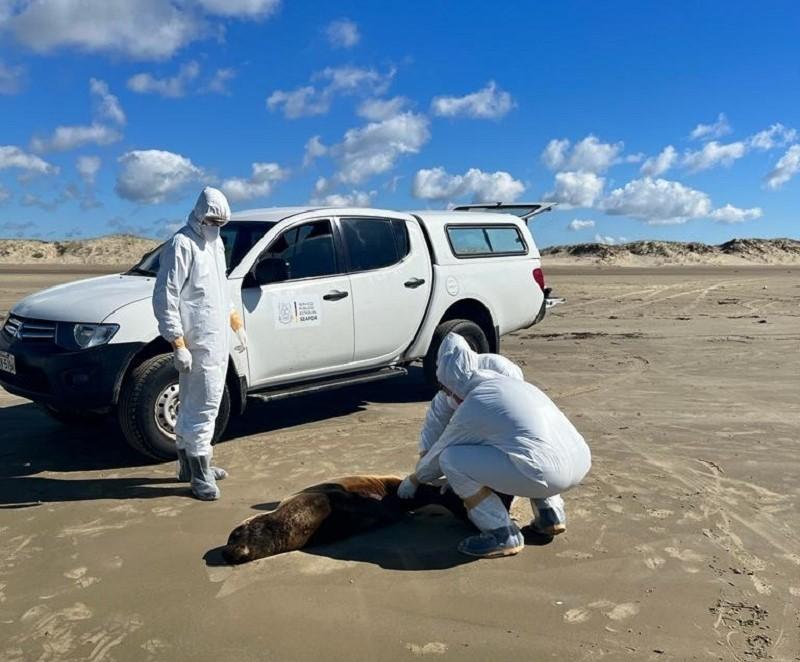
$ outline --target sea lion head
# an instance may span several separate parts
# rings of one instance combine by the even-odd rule
[[[230,533],[227,544],[222,548],[222,555],[226,562],[233,564],[240,564],[275,554],[279,550],[275,549],[275,541],[270,531],[269,520],[266,515],[260,515],[249,519],[239,525]]]

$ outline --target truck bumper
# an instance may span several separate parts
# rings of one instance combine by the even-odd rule
[[[14,395],[64,408],[103,409],[116,403],[123,376],[133,356],[143,347],[144,343],[130,343],[110,344],[79,351],[64,350],[51,342],[34,342],[8,339],[4,333],[0,333],[0,350],[12,354],[15,362],[16,374],[0,370],[0,385]]]
[[[525,328],[530,328],[530,327],[539,323],[543,320],[546,314],[547,304],[547,299],[545,298],[542,303],[539,311],[531,324]]]

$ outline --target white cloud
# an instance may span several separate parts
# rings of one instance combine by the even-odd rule
[[[95,102],[96,107],[95,114],[100,117],[111,121],[122,126],[126,123],[126,117],[117,97],[109,92],[109,88],[106,82],[95,78],[90,78],[90,92]]]
[[[474,202],[483,202],[492,201],[513,202],[524,192],[525,186],[522,182],[513,178],[508,172],[500,171],[489,173],[473,167],[462,175],[450,175],[441,166],[430,169],[422,169],[417,172],[412,183],[412,196],[428,200],[451,200],[470,196]]]
[[[582,171],[564,171],[555,174],[555,189],[544,196],[546,200],[558,202],[563,205],[574,207],[592,207],[602,193],[605,183],[605,179],[592,172]]]
[[[615,238],[612,236],[607,235],[603,235],[596,233],[594,237],[595,242],[606,245],[614,245],[627,242],[627,240],[625,237],[621,237]]]
[[[8,65],[0,60],[0,94],[5,95],[14,95],[18,93],[22,90],[25,73],[24,67]]]
[[[641,166],[640,171],[643,175],[654,177],[662,174],[674,166],[678,157],[677,151],[672,145],[668,145],[657,156],[648,158]]]
[[[551,139],[548,143],[542,153],[541,158],[546,167],[552,170],[558,170],[564,165],[567,159],[567,152],[571,143],[568,139]]]
[[[57,174],[59,171],[58,167],[54,166],[35,155],[27,153],[16,146],[7,145],[5,146],[0,146],[0,170],[11,169],[17,169],[22,170],[29,174]]]
[[[328,112],[334,99],[338,96],[367,95],[381,95],[387,90],[395,73],[393,69],[384,74],[372,69],[367,69],[356,67],[344,66],[342,67],[329,67],[312,75],[311,84],[289,91],[277,90],[266,99],[267,108],[272,111],[282,111],[285,117],[293,119],[324,114]]]
[[[380,121],[396,115],[404,111],[409,102],[405,97],[399,96],[388,99],[382,99],[374,98],[368,99],[361,103],[357,110],[358,115],[370,121]]]
[[[560,170],[583,171],[593,173],[602,173],[612,166],[623,161],[620,156],[624,146],[624,142],[610,143],[600,142],[598,138],[593,135],[588,136],[570,148],[570,140],[551,140],[546,147],[541,157],[546,166],[552,170]],[[641,155],[633,155],[633,160],[638,160]]]
[[[121,165],[121,171],[118,175],[115,190],[121,197],[139,203],[159,203],[178,194],[185,186],[200,179],[204,174],[202,169],[196,166],[186,157],[167,151],[151,149],[152,150],[136,150],[127,152],[117,159]]]
[[[306,142],[304,153],[303,164],[304,167],[308,167],[318,158],[325,155],[328,152],[328,148],[321,141],[320,136],[315,135]]]
[[[76,162],[76,169],[83,180],[88,185],[93,185],[95,181],[96,175],[100,168],[101,164],[101,159],[97,156],[79,156]]]
[[[602,202],[600,206],[610,215],[625,215],[644,220],[651,224],[682,223],[691,218],[707,217],[711,210],[711,201],[707,194],[687,187],[678,182],[646,177],[629,182],[623,187],[613,190]]]
[[[762,209],[757,207],[755,208],[744,209],[738,208],[727,203],[725,206],[714,210],[709,214],[709,218],[719,222],[731,224],[735,223],[739,223],[760,218],[763,214]]]
[[[135,92],[144,94],[151,93],[165,97],[174,98],[183,97],[186,93],[186,85],[198,77],[200,70],[198,63],[194,61],[190,61],[181,66],[177,74],[171,77],[163,78],[157,78],[149,73],[139,73],[131,77],[127,82],[128,88]]]
[[[137,58],[157,59],[169,57],[177,50],[206,32],[204,24],[197,15],[168,0],[83,0],[79,1],[61,0],[25,0],[15,4],[14,14],[7,23],[17,40],[34,51],[46,53],[66,46],[89,52],[114,52]]]
[[[348,193],[333,193],[325,195],[321,197],[313,197],[309,204],[327,207],[370,207],[373,199],[377,192],[373,190],[369,191],[353,190]]]
[[[214,16],[259,20],[271,15],[279,5],[279,0],[135,0],[18,0],[11,2],[4,0],[6,25],[19,42],[37,52],[45,53],[64,48],[73,48],[90,53],[101,52],[114,53],[138,59],[166,59],[188,44],[199,39],[224,36],[224,28]],[[0,20],[4,12],[0,7]]]
[[[568,224],[567,228],[571,231],[578,231],[595,227],[595,220],[590,220],[574,219]]]
[[[434,115],[448,117],[462,116],[479,119],[499,119],[511,111],[515,104],[510,94],[499,89],[494,81],[489,81],[485,87],[478,91],[461,97],[447,96],[439,96],[432,99],[431,110]]]
[[[332,21],[326,28],[326,35],[331,46],[335,48],[350,48],[356,45],[360,39],[360,35],[357,24],[351,20],[346,18],[343,18]]]
[[[230,178],[223,181],[221,185],[222,190],[231,202],[236,202],[269,195],[272,191],[274,184],[288,177],[288,172],[275,163],[257,163],[252,164],[252,174],[248,179],[238,178]]]
[[[126,122],[126,117],[117,97],[110,93],[107,83],[98,79],[90,78],[90,92],[93,103],[94,121],[89,125],[58,126],[50,137],[34,137],[31,141],[31,148],[37,152],[60,151],[68,151],[84,145],[91,144],[102,146],[112,144],[122,139],[121,133],[116,129],[98,120],[109,120],[121,126]]]
[[[780,123],[772,124],[769,128],[752,135],[748,141],[749,146],[753,148],[765,151],[784,146],[795,141],[798,137],[798,133],[795,129],[786,127]]]
[[[208,92],[225,95],[231,94],[228,86],[229,82],[233,80],[237,74],[236,70],[232,68],[219,68],[214,73],[209,81],[202,90]]]
[[[716,141],[712,141],[705,143],[701,149],[684,154],[682,164],[692,172],[696,172],[706,170],[721,165],[728,167],[736,161],[744,156],[747,150],[745,143],[740,141],[726,144],[722,144]]]
[[[406,112],[379,122],[370,123],[362,127],[351,129],[346,132],[342,142],[332,147],[329,152],[337,159],[339,165],[338,180],[343,183],[358,184],[373,176],[391,170],[402,155],[418,153],[422,146],[430,139],[429,122],[427,118],[418,114]]]
[[[718,115],[717,121],[711,124],[699,124],[694,128],[690,134],[690,138],[694,140],[706,140],[715,139],[731,133],[732,130],[724,113]]]
[[[60,151],[68,151],[84,145],[91,144],[102,146],[111,144],[120,141],[123,136],[115,129],[97,122],[90,125],[64,126],[58,126],[49,138],[34,137],[31,141],[31,148],[37,152]]]
[[[209,13],[217,15],[238,18],[262,19],[274,14],[280,5],[280,0],[196,0],[197,3]]]
[[[784,154],[777,163],[775,167],[767,176],[765,180],[765,186],[770,189],[776,190],[781,187],[800,171],[800,144],[794,144]]]

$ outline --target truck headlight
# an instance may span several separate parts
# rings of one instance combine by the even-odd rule
[[[70,325],[59,324],[58,343],[68,349],[85,349],[102,345],[108,343],[119,329],[119,325],[115,324],[93,324],[77,323]],[[71,327],[71,332],[67,329],[63,329],[64,326]]]

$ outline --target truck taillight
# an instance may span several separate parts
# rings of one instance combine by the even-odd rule
[[[541,289],[544,290],[545,288],[545,281],[543,272],[541,268],[535,268],[532,273],[534,279]]]

